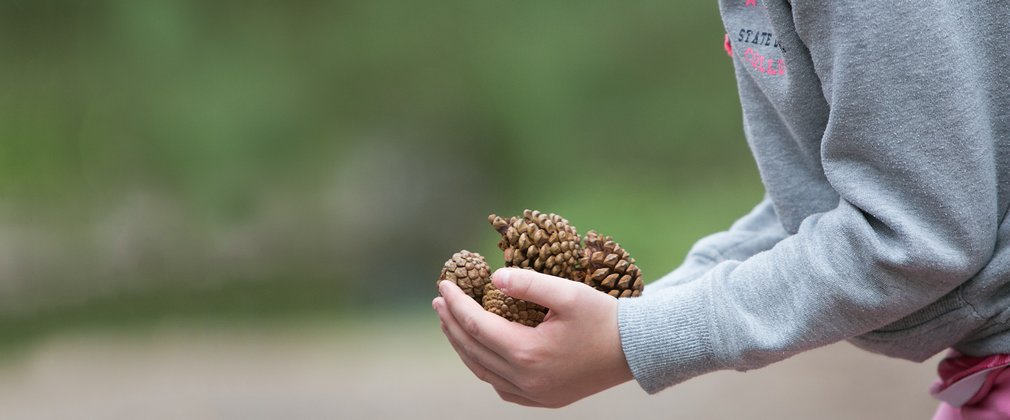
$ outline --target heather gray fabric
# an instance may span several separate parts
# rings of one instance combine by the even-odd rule
[[[651,294],[661,289],[692,281],[722,261],[731,260],[744,260],[757,253],[768,249],[789,235],[782,227],[776,216],[770,200],[766,197],[751,212],[735,222],[728,231],[712,234],[696,242],[682,264],[676,269],[662,278],[648,285],[647,292]]]
[[[721,0],[720,9],[731,45],[747,138],[768,194],[763,202],[728,230],[699,240],[681,267],[648,287],[641,298],[619,300],[618,318],[622,345],[635,378],[650,394],[711,370],[757,368],[819,346],[846,339],[872,352],[919,361],[950,347],[974,355],[1010,352],[1010,223],[1004,221],[1010,201],[1010,78],[1007,42],[1010,38],[1010,5],[1002,1],[836,2]]]

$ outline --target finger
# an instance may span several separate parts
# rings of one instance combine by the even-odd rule
[[[511,384],[510,380],[514,375],[507,361],[499,355],[476,340],[464,330],[448,308],[444,297],[435,299],[433,305],[443,324],[443,331],[458,354],[468,366],[478,365],[500,377]],[[470,369],[479,377],[483,373]]]
[[[515,385],[466,356],[465,351],[449,333],[447,324],[441,321],[441,328],[453,348],[460,357],[466,367],[479,379],[490,384],[497,389],[501,389],[515,393],[520,392],[519,388]],[[438,312],[440,306],[444,307],[445,303],[443,297],[437,297],[432,303],[434,309]]]
[[[515,393],[500,390],[496,388],[496,391],[500,398],[501,398],[505,401],[528,407],[546,407],[540,403],[522,396]]]
[[[564,312],[575,308],[578,295],[588,289],[586,285],[566,279],[536,272],[531,270],[511,268],[502,268],[493,273],[492,280],[495,286],[511,297],[533,302],[552,309]]]
[[[451,345],[465,365],[479,380],[486,382],[490,384],[497,389],[507,390],[508,392],[517,393],[521,392],[518,386],[483,365],[469,354],[473,350],[466,350],[463,344],[459,343],[452,335],[449,330],[450,326],[443,322],[442,329]]]
[[[518,393],[522,391],[514,384],[505,379],[499,375],[484,367],[465,357],[462,357],[463,352],[453,340],[449,340],[454,350],[461,355],[461,359],[466,367],[480,380],[492,385],[496,390],[500,389],[512,393]]]
[[[454,284],[448,281],[442,281],[439,285],[440,291],[446,302],[447,306],[456,322],[461,326],[461,330],[474,339],[505,359],[510,361],[510,355],[515,353],[516,344],[525,342],[529,339],[524,336],[524,329],[529,329],[486,311]]]

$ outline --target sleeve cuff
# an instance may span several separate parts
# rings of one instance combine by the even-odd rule
[[[622,348],[634,378],[645,391],[652,394],[699,375],[724,368],[716,359],[713,349],[712,331],[708,317],[709,300],[707,292],[708,282],[697,281],[666,289],[637,298],[619,299],[618,314],[619,330]]]

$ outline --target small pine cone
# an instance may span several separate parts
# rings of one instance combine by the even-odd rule
[[[439,281],[446,280],[452,281],[456,284],[468,295],[472,297],[478,302],[482,302],[484,294],[484,289],[485,285],[490,284],[490,271],[484,257],[477,253],[463,250],[454,254],[444,265],[439,277]]]
[[[510,297],[490,283],[485,286],[483,302],[483,306],[486,311],[496,314],[510,321],[519,323],[526,326],[535,327],[543,321],[547,313],[548,309],[534,303]]]
[[[506,219],[494,214],[489,215],[488,220],[502,236],[497,246],[504,252],[505,266],[527,268],[543,273],[577,281],[581,281],[579,258],[581,254],[581,240],[575,228],[565,219],[553,213],[547,214],[527,209],[521,217],[510,217]]]
[[[604,237],[599,235],[594,231],[589,231],[585,237],[585,245],[580,263],[584,270],[583,282],[603,292],[615,297],[635,297],[640,296],[644,286],[641,272],[635,264],[635,259],[609,236]]]

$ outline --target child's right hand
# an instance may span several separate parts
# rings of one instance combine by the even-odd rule
[[[434,299],[433,306],[440,318],[443,331],[466,366],[480,379],[491,384],[503,400],[527,406],[548,407],[561,407],[633,378],[621,348],[617,322],[617,300],[584,284],[527,270],[508,268],[496,271],[491,279],[497,287],[511,297],[534,302],[550,308],[547,319],[535,328],[526,327],[487,312],[454,284],[445,280],[438,285],[442,296]]]

